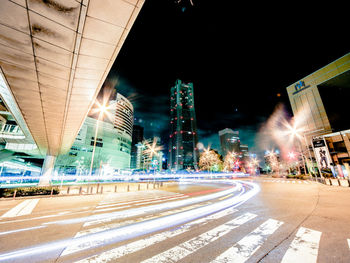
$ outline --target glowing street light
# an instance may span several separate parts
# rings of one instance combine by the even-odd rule
[[[289,152],[288,154],[288,158],[292,160],[294,159],[296,155],[295,154],[294,152]]]
[[[305,175],[306,173],[306,164],[305,166],[306,161],[306,157],[305,157],[301,147],[300,141],[302,138],[306,139],[301,134],[305,132],[305,129],[303,128],[297,127],[297,125],[295,122],[292,126],[288,123],[285,125],[287,129],[287,134],[291,135],[291,139],[297,138],[298,143],[299,151],[301,155],[303,160],[303,166]],[[309,170],[309,174],[310,176],[310,172]]]
[[[154,156],[158,156],[160,151],[163,150],[163,146],[161,146],[157,145],[158,139],[157,137],[154,137],[152,143],[147,142],[149,141],[144,141],[143,143],[145,147],[144,154],[149,156],[149,160],[147,164],[148,166],[150,165],[152,161]]]
[[[89,176],[93,175],[92,174],[93,165],[95,152],[96,146],[96,142],[98,133],[99,125],[100,121],[104,119],[103,118],[104,114],[105,114],[110,118],[108,110],[114,105],[111,105],[107,106],[107,101],[104,99],[103,103],[101,104],[97,101],[94,103],[98,106],[91,112],[95,113],[99,113],[98,119],[96,123],[94,140],[93,147],[92,155],[89,173]]]

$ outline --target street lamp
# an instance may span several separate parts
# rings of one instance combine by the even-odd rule
[[[148,170],[151,165],[151,164],[155,164],[153,162],[153,158],[154,156],[158,157],[159,152],[163,149],[163,147],[157,145],[158,138],[154,136],[153,141],[151,145],[148,141],[143,142],[146,148],[143,152],[149,156],[149,160],[147,163],[147,168]],[[155,167],[154,169],[154,182],[155,180]]]
[[[292,136],[292,140],[293,138],[297,138],[299,151],[301,155],[303,162],[304,173],[306,174],[306,167],[305,162],[306,164],[306,158],[302,150],[301,146],[300,141],[302,137],[303,136],[299,133],[303,133],[305,130],[302,128],[298,128],[296,124],[292,125],[288,124],[286,126],[288,130],[287,133]],[[308,172],[310,176],[310,169],[308,169]]]
[[[110,107],[106,105],[107,103],[108,102],[103,102],[105,103],[101,104],[98,102],[96,102],[97,106],[97,107],[95,110],[95,112],[99,112],[99,114],[95,129],[95,133],[93,147],[91,162],[90,166],[89,175],[90,176],[92,175],[92,171],[94,159],[96,144],[97,137],[98,133],[100,119],[101,120],[103,119],[103,115],[106,113],[109,108]]]

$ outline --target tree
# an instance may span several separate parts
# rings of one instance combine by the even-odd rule
[[[239,168],[239,159],[238,155],[234,152],[229,152],[226,156],[224,160],[223,167],[224,165],[224,171],[233,171],[238,168]]]
[[[203,153],[201,153],[199,160],[199,166],[200,170],[211,171],[218,171],[222,170],[222,165],[223,163],[221,159],[220,161],[220,155],[213,150],[207,150],[205,149]]]

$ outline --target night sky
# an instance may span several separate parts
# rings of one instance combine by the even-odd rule
[[[210,1],[192,0],[193,6],[189,0],[182,0],[178,3],[172,0],[146,0],[144,5],[117,58],[104,85],[113,85],[122,94],[131,100],[134,106],[135,123],[145,127],[145,137],[160,136],[166,145],[169,134],[170,89],[178,78],[186,82],[193,82],[199,139],[206,146],[210,142],[213,148],[219,148],[218,131],[224,128],[231,128],[240,132],[241,143],[248,144],[251,150],[259,151],[256,145],[256,137],[262,124],[266,122],[278,104],[283,104],[287,114],[291,113],[286,87],[349,52],[348,29],[340,27],[348,25],[345,6],[319,6],[318,10],[313,6],[309,8],[294,1],[289,4],[283,0],[278,5],[262,1],[257,4],[250,1],[237,4],[236,1]]]

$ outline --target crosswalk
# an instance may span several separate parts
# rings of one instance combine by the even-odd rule
[[[274,183],[291,184],[300,184],[305,185],[305,184],[309,185],[314,183],[313,182],[305,180],[291,180],[285,179],[287,180],[273,179],[261,179],[263,180],[259,180],[259,182],[263,182]]]
[[[3,218],[7,218],[20,216],[27,215],[31,214],[33,210],[36,206],[38,203],[40,199],[29,199],[31,200],[26,200],[20,203],[19,204],[8,211],[1,216]]]
[[[301,227],[296,234],[295,237],[287,251],[282,260],[282,263],[305,262],[316,262],[317,260],[318,249],[321,236],[321,232]]]
[[[214,255],[207,261],[213,263],[232,262],[237,263],[250,262],[249,260],[262,246],[266,241],[274,239],[274,234],[277,230],[284,231],[283,226],[287,223],[271,218],[266,218],[260,217],[256,214],[248,212],[241,213],[236,209],[230,208],[220,212],[189,222],[178,227],[148,236],[141,239],[124,244],[118,246],[118,243],[111,249],[77,261],[78,263],[99,262],[128,262],[128,255],[145,251],[150,247],[180,236],[184,236],[193,230],[210,225],[213,221],[231,218],[223,223],[212,228],[161,252],[139,261],[143,263],[178,262],[192,262],[185,259],[201,251],[216,241],[235,232],[235,230],[249,223],[254,219],[255,224],[258,220],[260,222],[258,226],[238,241],[231,244],[229,248],[223,251],[219,251],[218,255]],[[299,227],[294,233],[284,246],[284,255],[272,262],[280,262],[284,263],[299,262],[316,263],[318,259],[318,251],[322,233],[315,230],[303,227]],[[82,247],[77,246],[68,248],[60,255],[63,257],[89,248],[89,245]],[[185,207],[171,212],[176,213],[184,211]],[[343,241],[348,244],[350,250],[350,238]],[[110,224],[111,229],[117,225]],[[126,223],[136,223],[130,220]],[[193,209],[192,205],[186,209]],[[95,245],[90,244],[92,248]]]
[[[302,226],[294,229],[289,222],[285,222],[277,218],[270,218],[257,212],[241,211],[237,208],[229,208],[210,214],[196,218],[190,221],[148,233],[136,239],[129,239],[122,242],[108,238],[95,240],[88,238],[99,233],[103,236],[108,236],[112,230],[112,237],[116,234],[123,235],[123,228],[131,226],[140,226],[144,223],[153,222],[160,218],[166,218],[189,212],[211,204],[210,200],[200,203],[196,203],[159,212],[135,217],[125,217],[121,219],[112,216],[82,222],[81,228],[60,252],[59,262],[76,262],[80,263],[95,262],[140,262],[144,263],[179,262],[204,262],[195,258],[207,250],[212,252],[207,254],[206,262],[216,263],[231,262],[237,263],[256,262],[251,260],[259,254],[267,254],[265,243],[271,243],[270,249],[280,245],[278,255],[270,261],[263,262],[279,262],[283,263],[300,262],[314,263],[319,262],[319,248],[323,237],[322,232]],[[156,205],[162,202],[174,202],[188,198],[185,194],[174,193],[161,195],[136,198],[128,200],[117,200],[114,195],[109,195],[98,203],[93,214],[97,215],[107,213],[112,213],[126,208],[142,206],[146,204]],[[22,202],[7,212],[1,217],[10,217],[17,216],[22,213],[26,214],[35,207],[39,199],[33,199],[26,203]],[[1,236],[30,230],[34,230],[49,226],[45,224],[26,229],[13,230],[0,233]],[[350,250],[350,237],[341,241]],[[228,199],[232,194],[217,199],[222,202]],[[280,244],[281,238],[276,238],[282,234],[288,237]],[[138,260],[130,261],[128,257],[138,255]],[[74,242],[85,238],[87,242]],[[211,249],[216,243],[217,249]]]

